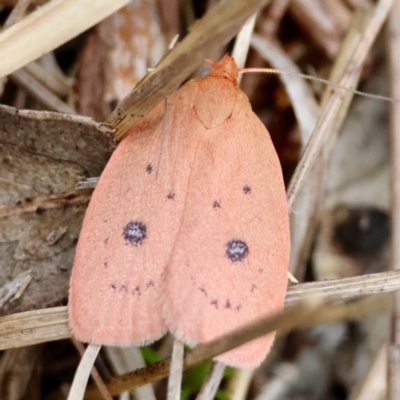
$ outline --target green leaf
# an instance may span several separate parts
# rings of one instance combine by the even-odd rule
[[[145,346],[140,348],[142,355],[146,364],[151,364],[160,361],[160,357],[157,351],[153,350],[152,348],[148,346]]]

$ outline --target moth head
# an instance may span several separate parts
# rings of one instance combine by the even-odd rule
[[[227,79],[231,81],[235,84],[237,84],[238,68],[234,59],[227,54],[220,60],[222,61],[217,62],[211,59],[205,60],[212,65],[212,69],[209,74],[209,76],[221,77]]]

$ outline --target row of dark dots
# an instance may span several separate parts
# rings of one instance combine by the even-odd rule
[[[246,194],[246,195],[251,193],[251,187],[247,185],[246,184],[243,188],[243,193]],[[153,170],[153,166],[150,164],[148,164],[146,168],[146,172],[149,174],[151,174]],[[221,203],[217,200],[213,202],[213,208],[219,208],[221,207]],[[176,194],[172,191],[167,195],[167,199],[172,200],[170,199],[174,199],[175,195]]]

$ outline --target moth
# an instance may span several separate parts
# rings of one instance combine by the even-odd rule
[[[168,112],[166,116],[164,101],[160,103],[132,129],[113,154],[99,180],[86,213],[77,246],[70,287],[69,316],[71,330],[79,340],[91,343],[124,346],[149,344],[169,331],[177,338],[191,346],[211,340],[266,315],[282,310],[286,291],[290,244],[288,212],[281,166],[268,131],[252,110],[247,96],[238,88],[237,79],[239,71],[233,58],[227,55],[219,62],[212,62],[212,71],[205,77],[191,80],[166,100]],[[274,335],[269,334],[221,355],[215,359],[229,365],[244,368],[254,368],[262,362],[271,347]]]

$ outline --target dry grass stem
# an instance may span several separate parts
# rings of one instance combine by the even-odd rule
[[[268,14],[265,19],[262,25],[262,31],[265,36],[268,37],[275,35],[279,28],[280,23],[286,12],[290,2],[290,0],[276,0],[269,6]]]
[[[357,296],[395,291],[400,289],[400,273],[396,271],[365,275],[348,278],[306,283],[289,286],[285,303],[288,304],[292,302],[303,300],[309,296],[315,295],[322,296],[326,299],[332,300],[337,299],[349,299]]]
[[[320,117],[307,147],[293,175],[288,188],[288,202],[289,210],[293,210],[296,199],[304,180],[308,178],[309,173],[319,153],[334,122],[343,100],[344,95],[343,91],[336,89],[332,89],[332,96]],[[370,48],[387,17],[394,0],[380,0],[377,4],[366,22],[364,31],[360,33],[358,44],[352,58],[351,62],[347,65],[346,72],[340,80],[338,85],[349,87],[356,77],[363,63]]]
[[[346,74],[346,69],[351,62],[359,42],[360,32],[363,28],[364,24],[368,17],[367,12],[357,12],[354,17],[347,34],[344,40],[329,77],[329,80],[333,82],[338,82],[342,76]],[[344,92],[342,103],[338,110],[335,118],[330,129],[326,134],[327,142],[325,143],[324,154],[326,160],[330,159],[341,128],[348,113],[348,112],[355,93],[350,90],[354,90],[359,81],[361,70],[354,74],[353,80],[349,84],[350,91]],[[325,110],[332,96],[332,91],[330,87],[326,87],[321,100],[321,108]]]
[[[101,393],[103,399],[108,400],[112,400],[112,398],[108,392],[103,380],[102,379],[96,367],[93,364],[93,366],[90,373],[97,387]],[[79,353],[81,357],[81,359],[84,355],[86,349],[82,343],[78,341],[73,338],[72,341],[73,344]]]
[[[254,374],[254,370],[235,369],[229,379],[227,384],[226,393],[230,400],[239,400],[247,398],[248,396],[247,394]]]
[[[0,349],[5,349],[30,345],[46,342],[51,338],[50,340],[57,340],[72,337],[68,325],[68,316],[66,307],[55,307],[9,315],[0,318]]]
[[[18,2],[13,9],[6,20],[3,26],[3,30],[11,26],[20,20],[23,16],[30,4],[30,0],[19,0]],[[7,77],[3,76],[4,77],[0,77],[0,96],[2,95],[5,85],[7,81]]]
[[[101,345],[90,344],[87,348],[76,371],[72,385],[68,396],[68,400],[79,400],[83,399],[89,377],[96,358],[100,350]]]
[[[22,87],[28,93],[46,107],[51,110],[66,113],[75,113],[75,110],[69,106],[58,97],[50,91],[42,84],[29,74],[26,69],[22,69],[12,73],[10,76],[10,79]]]
[[[340,1],[334,0],[329,1],[330,5],[317,0],[292,0],[289,4],[289,9],[293,17],[299,21],[303,25],[315,42],[317,44],[322,48],[328,57],[333,58],[337,54],[340,44],[340,34],[346,23],[345,21],[343,25],[343,17],[337,13],[343,6]],[[326,11],[329,6],[331,12]]]
[[[255,13],[245,22],[242,28],[239,32],[235,40],[235,42],[231,56],[234,58],[236,63],[239,68],[244,68],[246,61],[250,45],[250,41],[253,33],[256,21],[257,14]],[[239,75],[238,80],[239,86],[242,77],[243,76]]]
[[[49,90],[57,96],[62,97],[67,96],[71,89],[72,84],[67,84],[66,79],[63,80],[59,77],[45,69],[40,63],[36,62],[28,63],[24,68],[29,74],[42,84]]]
[[[223,378],[224,373],[225,369],[225,364],[218,362],[214,362],[210,372],[201,389],[196,398],[196,400],[213,400],[220,384]]]
[[[85,31],[117,10],[127,4],[130,0],[92,0],[86,3],[79,0],[52,0],[35,11],[19,22],[8,28],[0,34],[0,49],[2,56],[2,61],[0,65],[0,77],[5,76],[13,72]]]
[[[31,311],[0,317],[0,350],[11,348],[24,346],[72,337],[68,327],[68,320],[67,307],[56,307],[39,310]],[[308,283],[294,285],[289,287],[286,298],[286,304],[303,300],[311,296],[316,295],[328,300],[337,299],[347,299],[358,296],[369,294],[386,293],[400,289],[400,271],[387,272],[360,276],[349,278]]]
[[[181,388],[183,372],[184,343],[177,339],[175,339],[173,345],[171,361],[169,370],[168,385],[167,396],[167,400],[180,400]]]
[[[19,0],[8,17],[4,24],[3,29],[5,29],[11,26],[21,20],[25,13],[31,2],[31,0]]]

